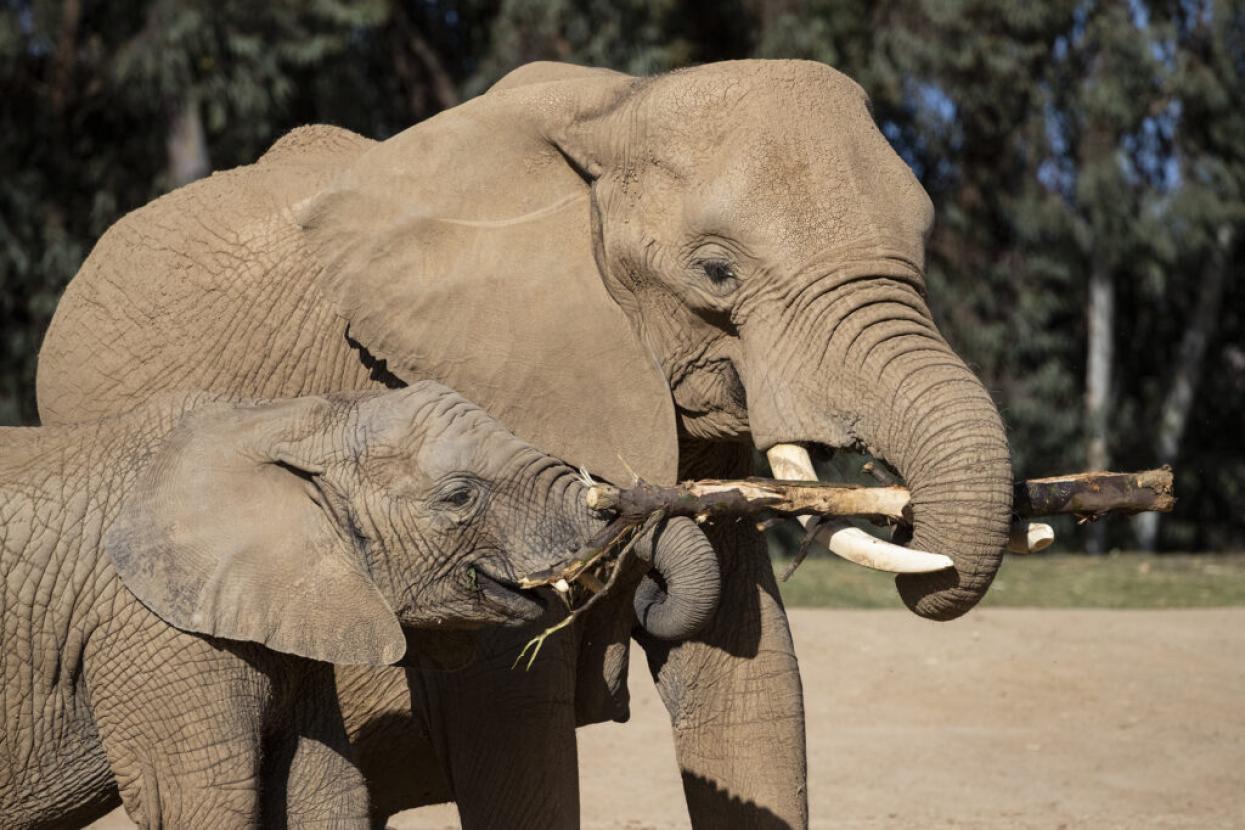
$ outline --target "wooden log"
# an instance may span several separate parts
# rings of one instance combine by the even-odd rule
[[[1015,484],[1013,510],[1020,516],[1028,517],[1063,514],[1072,514],[1091,519],[1110,513],[1171,512],[1175,502],[1172,470],[1168,467],[1132,473],[1095,472],[1022,481]]]
[[[668,515],[690,516],[702,521],[715,517],[780,515],[787,516],[811,515],[864,518],[910,525],[909,491],[899,486],[875,487],[753,478],[737,480],[700,480],[665,488],[641,482],[627,489],[599,483],[588,489],[587,502],[590,508],[611,511],[625,517],[641,517],[662,509]],[[1020,519],[1071,513],[1091,520],[1112,512],[1133,513],[1147,511],[1170,512],[1175,502],[1171,469],[1165,468],[1134,473],[1094,472],[1016,482],[1012,509]]]

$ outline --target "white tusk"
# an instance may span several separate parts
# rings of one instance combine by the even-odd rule
[[[566,594],[569,590],[569,585],[566,579],[563,578],[556,581],[553,586],[558,593]]]
[[[953,560],[945,555],[907,548],[880,539],[845,522],[823,520],[816,532],[814,538],[840,557],[861,565],[883,571],[898,573],[927,573],[953,567]]]
[[[1006,549],[1009,553],[1023,555],[1039,552],[1050,546],[1056,538],[1053,529],[1049,524],[1038,522],[1029,522],[1025,520],[1018,520],[1013,523]]]
[[[881,540],[842,521],[830,521],[822,519],[814,538],[840,557],[867,567],[894,573],[927,573],[953,567],[953,561],[945,555],[907,548]],[[775,478],[798,481],[816,481],[817,477],[807,450],[797,445],[779,443],[766,452]],[[813,517],[803,516],[799,519],[806,527]]]
[[[818,481],[817,477],[808,452],[805,448],[792,444],[776,444],[766,453],[774,478],[793,481]]]

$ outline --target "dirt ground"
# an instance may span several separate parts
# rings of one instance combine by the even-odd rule
[[[1138,611],[983,609],[954,624],[928,624],[905,612],[795,609],[791,615],[804,680],[809,732],[810,805],[813,827],[886,828],[1245,828],[1245,609]],[[641,660],[632,665],[633,721],[580,730],[583,826],[594,830],[688,827],[667,721]],[[457,827],[452,806],[405,812],[391,823],[402,830]]]

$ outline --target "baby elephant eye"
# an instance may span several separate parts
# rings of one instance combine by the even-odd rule
[[[464,507],[473,499],[473,489],[463,486],[454,489],[444,494],[441,499],[442,503],[454,507]]]
[[[435,496],[435,505],[441,509],[461,513],[473,509],[480,499],[482,494],[482,486],[480,482],[470,477],[455,477],[444,482]]]

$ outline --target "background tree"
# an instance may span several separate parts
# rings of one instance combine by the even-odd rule
[[[873,0],[274,0],[264,4],[237,0],[0,0],[0,423],[34,422],[33,369],[39,342],[61,290],[101,233],[122,214],[182,182],[254,160],[278,135],[301,123],[328,122],[381,139],[485,89],[508,70],[531,59],[567,60],[647,75],[705,61],[753,57],[799,57],[831,63],[859,81],[871,95],[878,124],[931,194],[939,219],[929,245],[928,277],[938,323],[995,394],[1008,423],[1018,473],[1034,476],[1108,464],[1125,469],[1172,463],[1181,500],[1170,518],[1142,520],[1082,539],[1087,544],[1192,549],[1245,547],[1245,291],[1238,276],[1245,217],[1245,0]],[[858,473],[859,458],[833,462],[845,477]]]

